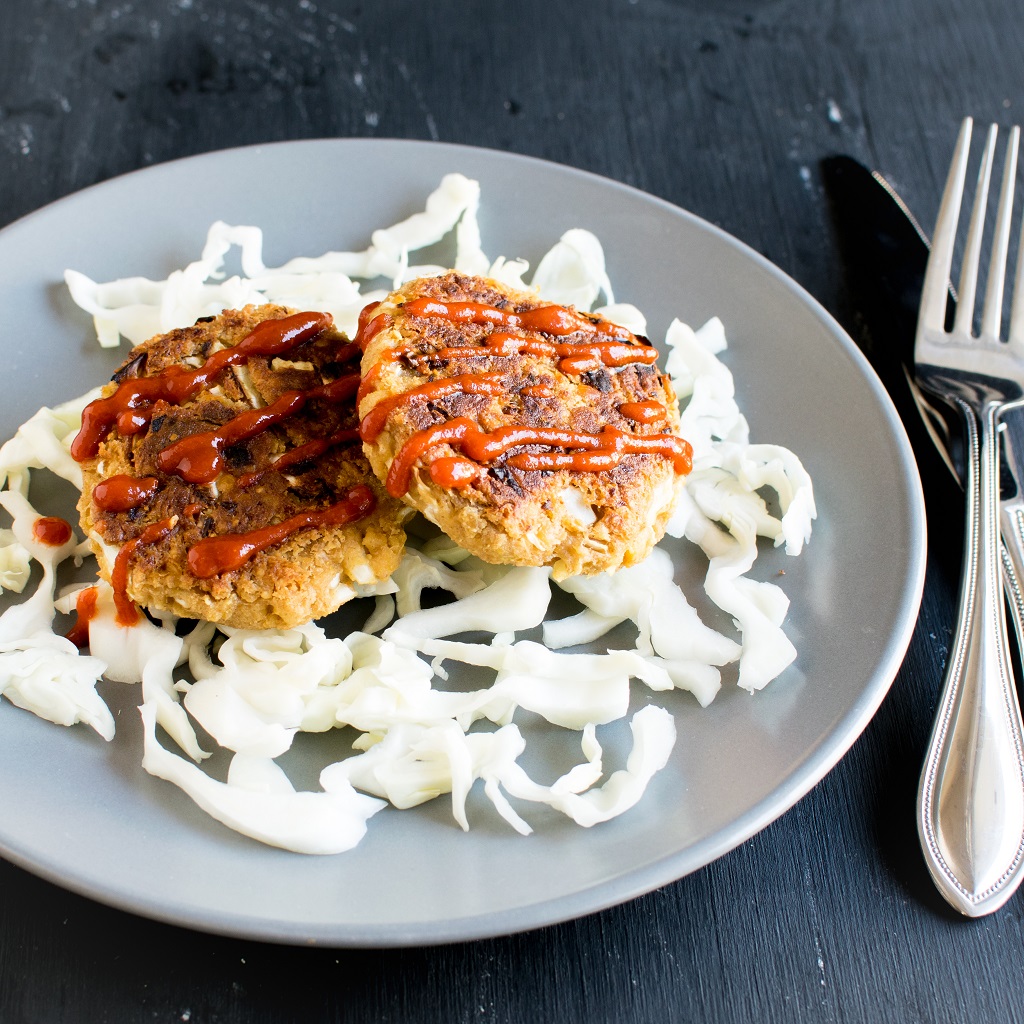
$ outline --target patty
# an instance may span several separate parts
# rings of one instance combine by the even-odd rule
[[[359,352],[323,313],[301,313],[273,304],[228,311],[151,339],[135,348],[98,400],[87,407],[71,453],[82,463],[84,486],[79,505],[81,522],[97,555],[101,576],[113,584],[121,622],[133,622],[134,602],[151,609],[243,628],[290,627],[330,613],[365,588],[388,578],[400,560],[405,538],[402,522],[411,513],[378,483],[359,444],[355,403]]]
[[[593,315],[550,304],[497,282],[454,273],[413,281],[363,312],[357,342],[363,349],[359,406],[364,452],[391,495],[420,511],[462,546],[490,563],[552,567],[554,579],[613,570],[640,562],[663,535],[690,464],[690,447],[679,435],[678,405],[671,383],[656,367],[657,353],[646,340]]]

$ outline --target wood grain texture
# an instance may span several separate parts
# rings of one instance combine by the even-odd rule
[[[686,207],[749,243],[788,272],[853,330],[857,316],[846,295],[817,165],[829,153],[844,151],[885,172],[926,224],[934,215],[956,126],[963,113],[1008,122],[1024,109],[1020,72],[1024,21],[1014,0],[745,0],[605,0],[348,4],[313,0],[9,0],[0,12],[0,224],[110,176],[185,155],[256,142],[328,136],[400,137],[458,142],[530,154],[607,175]],[[1024,1020],[1024,905],[1020,896],[987,920],[964,922],[945,906],[925,875],[912,822],[916,784],[950,636],[961,527],[955,511],[932,517],[926,596],[906,663],[879,714],[841,764],[788,814],[733,852],[686,879],[616,909],[530,934],[443,948],[361,952],[285,948],[187,932],[91,903],[0,862],[0,1021],[9,1024],[122,1021],[261,1022],[667,1022],[1011,1022]]]

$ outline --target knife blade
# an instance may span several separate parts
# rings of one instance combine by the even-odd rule
[[[960,510],[962,502],[958,489],[963,461],[961,428],[956,415],[930,403],[913,382],[913,352],[920,295],[929,253],[929,240],[908,208],[885,178],[844,154],[823,159],[821,169],[844,259],[847,284],[856,304],[856,340],[888,390],[907,431],[928,497],[926,503],[930,524],[942,515],[941,527],[949,528],[948,510]],[[1004,590],[1011,610],[1020,651],[1024,651],[1024,496],[1021,485],[1024,473],[1005,422],[1001,431],[1000,514]]]

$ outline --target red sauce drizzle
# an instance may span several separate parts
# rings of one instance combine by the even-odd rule
[[[237,345],[213,354],[197,371],[172,366],[151,377],[123,380],[112,394],[89,404],[83,412],[83,425],[72,446],[72,455],[80,462],[96,456],[103,438],[115,427],[125,435],[146,430],[156,403],[182,404],[212,382],[226,368],[244,363],[252,356],[278,356],[325,331],[333,321],[329,314],[312,312],[262,322]],[[176,473],[191,483],[211,483],[221,470],[223,449],[254,437],[304,407],[311,398],[339,402],[353,396],[361,380],[356,372],[305,391],[288,391],[268,407],[240,413],[218,429],[188,436],[162,450],[156,458],[161,472]],[[241,567],[256,554],[304,528],[341,525],[362,518],[375,508],[375,496],[367,486],[354,487],[345,498],[325,510],[296,515],[277,525],[246,533],[202,540],[189,551],[188,560],[193,571],[204,578]],[[161,542],[176,527],[177,516],[150,525],[118,550],[111,573],[117,624],[128,627],[139,622],[139,610],[127,593],[130,564],[141,548]],[[125,512],[150,501],[160,487],[159,478],[118,475],[100,482],[93,490],[93,501],[104,511]],[[313,459],[332,446],[359,439],[357,429],[345,429],[290,450],[267,467],[245,475],[238,482],[244,487],[264,474]],[[78,620],[70,635],[80,646],[87,642],[89,617],[95,614],[95,587],[78,598]],[[71,527],[62,520],[40,520],[36,527],[37,537],[61,537],[46,543],[62,544],[71,536]],[[346,362],[358,352],[355,344],[339,347],[337,362]],[[191,502],[184,507],[183,516],[192,517],[202,512],[201,502]],[[57,522],[67,531],[57,533]]]
[[[344,499],[321,511],[298,514],[278,524],[243,533],[209,538],[200,541],[190,549],[188,556],[189,567],[197,577],[206,578],[239,569],[258,553],[281,542],[299,530],[310,527],[339,526],[363,518],[372,511],[376,503],[373,493],[368,486],[358,485],[351,490]]]
[[[384,364],[398,361],[410,356],[412,350],[411,346],[398,346],[385,351],[364,375],[357,392],[356,401],[357,407],[370,392],[381,371]],[[387,324],[392,323],[392,317],[387,317]]]
[[[692,464],[692,449],[688,442],[674,435],[635,436],[608,425],[598,434],[561,429],[510,425],[491,432],[482,431],[468,418],[460,417],[414,433],[406,442],[393,460],[388,472],[386,487],[390,494],[399,498],[408,491],[414,464],[433,447],[444,443],[456,448],[476,463],[484,464],[494,461],[513,448],[535,444],[576,450],[571,453],[522,454],[509,458],[509,464],[520,469],[567,469],[584,472],[594,472],[614,468],[625,454],[658,454],[671,458],[677,473],[688,473]]]
[[[467,486],[479,477],[481,469],[475,462],[459,457],[439,457],[430,463],[429,470],[432,480],[440,486],[458,490]]]
[[[126,627],[135,625],[139,620],[139,611],[136,605],[128,595],[127,590],[129,564],[138,549],[158,542],[168,535],[174,527],[175,519],[166,519],[149,526],[137,537],[126,542],[118,551],[111,575],[111,583],[116,611],[116,624]]]
[[[566,307],[555,305],[542,306],[518,313],[482,303],[468,302],[443,302],[426,298],[411,300],[403,305],[403,311],[411,316],[437,317],[457,323],[469,323],[540,331],[548,335],[559,336],[582,332],[602,334],[631,343],[636,341],[635,336],[625,328],[605,320],[592,320]]]
[[[649,454],[670,458],[677,473],[688,473],[692,465],[692,446],[674,434],[635,435],[607,424],[598,434],[556,428],[509,425],[488,433],[464,416],[412,434],[392,461],[386,483],[389,493],[398,498],[407,492],[414,466],[431,449],[445,443],[460,452],[460,456],[435,458],[428,467],[432,479],[441,486],[463,488],[479,477],[480,467],[504,456],[514,448],[536,445],[567,450],[513,454],[506,463],[523,471],[566,469],[576,472],[598,472],[614,469],[626,455]],[[443,347],[431,357],[442,360],[529,354],[558,360],[558,369],[569,376],[604,366],[618,367],[632,363],[655,364],[658,352],[625,329],[606,320],[593,320],[566,307],[551,305],[518,312],[476,302],[445,302],[423,297],[404,303],[402,311],[412,316],[441,318],[456,323],[498,327],[477,345]],[[397,407],[420,398],[432,400],[459,393],[500,396],[508,393],[508,386],[500,373],[477,373],[436,380],[379,401],[360,422],[360,436],[369,444],[379,437],[391,412]],[[624,418],[644,425],[664,420],[667,412],[660,401],[622,403],[618,410]],[[359,334],[362,348],[375,333],[394,322],[386,313],[371,318],[372,305],[361,313]],[[374,365],[360,387],[360,399],[369,393],[383,363],[408,356],[409,346],[396,346]],[[603,336],[592,341],[567,343],[509,333],[508,329],[539,332],[555,338],[578,333]],[[519,392],[526,397],[543,398],[553,394],[547,385],[528,385]]]
[[[496,331],[485,339],[482,346],[445,347],[436,352],[436,358],[448,360],[483,355],[510,356],[518,353],[560,358],[559,369],[566,373],[581,373],[602,365],[617,367],[633,362],[652,364],[657,360],[657,352],[651,348],[615,342],[599,342],[591,344],[557,344]],[[467,374],[428,383],[382,400],[360,421],[360,433],[363,440],[371,444],[384,428],[387,418],[395,408],[418,397],[433,400],[457,393],[482,394],[497,396],[507,393],[508,387],[500,383],[502,374]],[[400,347],[389,352],[384,360],[375,363],[360,385],[358,402],[368,392],[384,361],[395,361],[405,354],[406,348]],[[548,387],[534,385],[523,388],[521,393],[533,397],[549,397],[552,393]],[[645,405],[661,407],[658,402],[646,403],[632,403],[633,408]],[[651,422],[654,418],[649,416],[642,422]]]
[[[526,354],[559,359],[558,368],[565,374],[579,374],[603,365],[616,367],[638,362],[649,365],[657,361],[657,352],[652,347],[618,341],[599,341],[588,343],[554,343],[539,339],[496,331],[488,335],[480,346],[459,346],[442,348],[437,353],[437,358],[450,360],[478,355],[508,356]]]
[[[65,636],[79,648],[85,648],[89,642],[89,623],[95,617],[97,609],[98,589],[93,586],[80,591],[76,599],[76,619],[74,624]]]
[[[329,437],[316,439],[291,449],[280,456],[269,465],[242,475],[237,481],[239,487],[244,488],[252,485],[269,472],[281,472],[288,468],[316,458],[332,447],[358,440],[360,435],[358,429],[348,428],[339,431]]]
[[[180,405],[213,381],[226,367],[243,364],[252,356],[277,356],[329,329],[333,319],[328,313],[297,313],[281,319],[263,321],[237,345],[214,353],[199,369],[189,370],[174,365],[151,377],[131,378],[122,382],[113,394],[89,403],[83,411],[82,426],[71,447],[71,454],[80,463],[96,456],[101,442],[115,425],[120,433],[128,435],[141,432],[148,424],[154,403],[161,401]]]
[[[357,408],[362,401],[370,391],[374,383],[380,374],[382,360],[372,365],[371,367],[363,377],[357,390],[356,400]]]
[[[389,313],[382,313],[370,318],[369,314],[377,304],[372,303],[362,309],[359,317],[357,333],[353,343],[363,352],[377,334],[393,325],[394,319]]]
[[[494,396],[501,396],[509,393],[504,374],[494,373],[490,374],[467,374],[425,383],[398,395],[390,396],[379,401],[367,415],[362,418],[359,429],[361,438],[368,443],[374,442],[385,426],[387,418],[396,407],[418,398],[433,400],[460,393]]]
[[[71,540],[73,533],[71,525],[61,517],[40,517],[35,520],[32,527],[33,538],[38,542],[51,547],[61,547]]]
[[[666,410],[662,403],[655,401],[646,401],[642,402],[627,402],[618,406],[618,411],[624,418],[641,423],[652,423],[662,421],[666,418]]]
[[[527,354],[558,359],[558,369],[567,374],[580,374],[603,365],[617,367],[637,362],[650,365],[657,361],[657,351],[650,346],[632,343],[626,339],[637,340],[632,334],[605,321],[595,323],[563,307],[550,306],[520,314],[512,314],[482,304],[466,303],[450,304],[432,303],[431,308],[471,307],[480,317],[472,322],[492,322],[482,311],[492,311],[508,320],[524,320],[524,328],[545,331],[539,324],[555,317],[533,318],[529,314],[559,310],[567,316],[575,317],[576,326],[569,330],[546,332],[551,334],[580,332],[612,334],[615,340],[584,343],[555,343],[536,338],[496,331],[486,336],[480,345],[442,347],[431,358],[447,360],[489,356],[504,357]],[[357,396],[357,405],[369,393],[384,364],[410,356],[411,346],[397,346],[385,353],[369,370],[361,383]],[[364,347],[381,330],[394,324],[389,314],[382,314],[360,327],[360,344]],[[416,305],[428,300],[416,300],[405,305],[404,309],[416,315],[441,316],[440,312],[416,313]],[[361,316],[374,308],[372,304],[363,310]],[[562,327],[568,326],[563,321],[557,320]]]
[[[379,306],[379,302],[373,301],[364,306],[360,311],[357,322],[357,329],[354,342],[361,350],[365,350],[366,345],[363,340],[365,331],[370,321],[370,315],[373,310]]]
[[[93,488],[92,498],[96,506],[105,511],[112,512],[124,512],[138,507],[150,501],[159,488],[159,480],[155,477],[136,478],[128,475],[117,475],[104,479]]]
[[[359,374],[350,374],[327,384],[304,391],[288,391],[269,406],[239,414],[219,428],[186,437],[163,449],[156,458],[161,472],[176,474],[188,482],[200,484],[210,483],[218,477],[223,465],[222,449],[252,438],[303,408],[309,400],[319,397],[338,402],[355,393],[359,383]]]
[[[651,435],[643,436],[631,435],[612,426],[605,426],[600,435],[593,435],[601,442],[599,447],[574,453],[558,452],[532,453],[522,453],[511,456],[508,460],[509,465],[525,471],[568,469],[578,472],[598,472],[612,469],[619,464],[624,456],[634,454],[657,454],[671,459],[677,473],[684,474],[689,472],[692,467],[692,452],[687,441],[672,435]]]

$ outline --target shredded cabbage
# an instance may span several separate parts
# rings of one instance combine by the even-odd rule
[[[343,852],[355,847],[365,834],[367,820],[385,806],[383,802],[338,785],[322,792],[296,792],[287,777],[274,762],[237,755],[232,760],[227,781],[223,783],[205,774],[196,766],[162,747],[156,736],[156,711],[150,703],[143,703],[140,708],[144,729],[144,753],[142,766],[149,773],[177,785],[211,816],[234,830],[268,844],[301,853],[330,854]]]
[[[727,348],[722,324],[714,319],[696,332],[676,320],[667,333],[668,370],[682,401],[682,432],[694,447],[694,465],[668,534],[689,540],[708,556],[705,594],[736,623],[737,638],[705,624],[677,582],[671,556],[660,547],[642,564],[610,574],[559,581],[580,610],[559,619],[547,618],[552,593],[549,569],[487,565],[443,536],[412,540],[391,580],[352,591],[375,602],[362,630],[332,638],[315,622],[289,630],[241,630],[200,623],[180,637],[176,617],[163,612],[129,627],[117,625],[111,587],[99,580],[88,656],[53,629],[54,615],[72,611],[80,586],[56,595],[58,564],[91,556],[88,544],[75,536],[56,550],[34,539],[32,526],[40,514],[29,501],[30,472],[45,469],[82,488],[81,469],[68,453],[84,407],[98,392],[31,417],[0,450],[0,504],[12,519],[10,529],[0,527],[0,586],[20,594],[29,584],[32,560],[42,568],[35,591],[0,615],[0,691],[10,702],[58,724],[86,723],[107,741],[114,737],[114,720],[96,688],[100,679],[140,684],[145,770],[176,785],[216,820],[261,842],[304,853],[339,853],[359,843],[369,818],[386,805],[407,809],[448,794],[455,822],[468,830],[467,796],[478,781],[494,810],[520,834],[532,831],[522,805],[545,804],[587,828],[633,807],[672,752],[676,730],[668,710],[649,704],[630,718],[633,744],[623,767],[608,774],[597,727],[629,716],[634,681],[653,692],[687,689],[706,707],[721,688],[723,667],[738,662],[738,685],[756,691],[785,669],[797,654],[782,628],[789,602],[779,586],[750,578],[760,537],[799,555],[816,514],[811,480],[794,453],[772,444],[751,444],[729,370],[717,356]],[[602,314],[642,335],[647,323],[637,307],[615,301],[599,239],[580,228],[565,233],[539,264],[528,286],[526,260],[486,257],[477,220],[481,192],[476,182],[451,173],[427,199],[424,211],[374,233],[366,250],[292,259],[278,269],[264,266],[262,232],[253,226],[211,225],[200,258],[161,282],[134,277],[100,284],[71,269],[65,279],[75,301],[93,316],[100,345],[136,342],[226,308],[265,301],[326,310],[351,333],[360,307],[383,292],[363,291],[357,279],[389,278],[392,285],[446,268],[410,264],[410,254],[454,233],[454,268],[486,275],[587,310],[603,295]],[[324,768],[318,792],[297,792],[276,761],[300,734],[343,728],[355,729],[354,753]],[[533,781],[519,763],[536,719],[579,733],[583,760],[549,786]],[[233,756],[225,783],[205,773],[198,729]],[[578,652],[625,622],[636,632],[633,649]],[[225,279],[225,258],[236,246],[243,274]],[[474,684],[449,685],[449,665],[462,665]],[[448,592],[448,603],[423,605],[425,590]],[[761,496],[766,487],[776,492],[777,516]],[[157,726],[188,758],[163,747]],[[572,492],[565,495],[566,507],[587,514]]]
[[[722,323],[715,318],[697,332],[674,320],[665,339],[671,350],[666,366],[679,395],[690,399],[681,414],[681,431],[694,447],[694,467],[686,482],[687,500],[681,502],[666,530],[670,535],[689,539],[703,549],[710,561],[704,588],[714,603],[732,616],[742,637],[738,684],[753,693],[778,676],[796,658],[796,651],[781,627],[789,602],[779,586],[746,578],[757,556],[759,535],[785,545],[787,553],[797,556],[810,536],[811,524],[816,515],[811,479],[795,454],[777,445],[750,445],[748,424],[736,404],[732,374],[716,355],[726,347]],[[782,515],[772,516],[758,489],[767,486],[776,491]]]

